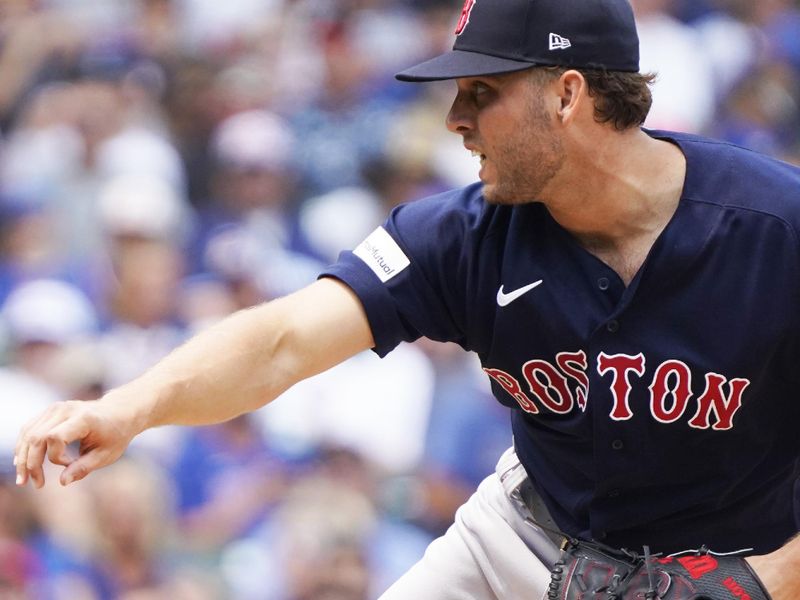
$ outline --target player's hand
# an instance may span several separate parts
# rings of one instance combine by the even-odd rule
[[[30,480],[37,489],[45,484],[43,466],[46,456],[52,463],[65,466],[60,476],[61,485],[65,485],[82,479],[92,471],[116,461],[122,454],[135,434],[129,409],[125,404],[117,401],[100,400],[96,401],[67,401],[55,403],[46,409],[42,414],[25,425],[20,434],[16,445],[14,461],[17,485],[23,486]],[[79,442],[78,456],[72,455],[67,447],[73,442]]]

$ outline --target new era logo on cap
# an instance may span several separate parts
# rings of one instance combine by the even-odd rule
[[[554,33],[549,33],[549,50],[561,50],[566,49],[571,47],[571,43],[569,39]]]

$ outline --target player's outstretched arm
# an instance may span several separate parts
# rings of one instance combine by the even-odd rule
[[[374,345],[373,339],[363,307],[353,292],[343,284],[331,279],[322,279],[289,296],[236,313],[188,341],[140,377],[111,391],[98,401],[70,401],[56,403],[24,427],[19,436],[14,457],[18,485],[25,485],[30,479],[37,488],[44,484],[43,466],[45,459],[65,467],[59,479],[64,485],[83,478],[89,473],[118,459],[135,436],[146,429],[166,424],[199,425],[221,422],[262,406],[302,379],[321,372]],[[67,446],[76,440],[80,446],[79,457],[69,456]]]
[[[794,600],[800,597],[800,534],[786,545],[774,552],[766,555],[747,557],[748,561],[755,571],[770,594],[772,600]]]

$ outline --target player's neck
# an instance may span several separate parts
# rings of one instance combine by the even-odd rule
[[[571,149],[569,163],[547,192],[544,202],[555,220],[567,230],[588,250],[612,266],[624,280],[631,280],[653,243],[672,217],[679,202],[685,177],[685,159],[679,149],[670,143],[654,140],[639,130],[623,133],[608,133],[599,145],[596,138],[591,142],[581,140]]]
[[[566,229],[579,238],[587,237],[591,238],[623,241],[640,231],[663,227],[673,214],[679,201],[685,177],[685,160],[680,150],[671,143],[654,140],[639,130],[622,134],[612,134],[602,142],[580,141],[578,146],[568,150],[568,163],[558,176],[551,182],[543,196],[543,201],[555,219]]]

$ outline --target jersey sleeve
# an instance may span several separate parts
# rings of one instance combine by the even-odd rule
[[[423,336],[438,341],[451,341],[467,348],[466,304],[468,296],[469,248],[475,244],[476,225],[483,206],[478,190],[467,188],[399,206],[394,209],[385,223],[371,234],[354,250],[341,253],[338,262],[324,271],[320,277],[336,277],[354,290],[364,306],[375,341],[374,351],[382,357],[403,341],[413,341]]]

